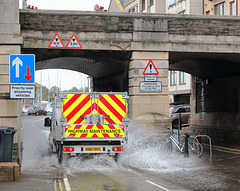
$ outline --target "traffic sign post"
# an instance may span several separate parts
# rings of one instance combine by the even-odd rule
[[[143,73],[143,75],[159,75],[159,73],[157,69],[152,60],[150,60],[147,65]]]
[[[10,84],[34,84],[35,82],[35,55],[27,54],[21,54],[19,55],[10,55],[9,58],[9,78]],[[21,107],[21,99],[19,98],[26,98],[26,96],[35,98],[35,85],[34,87],[18,86],[11,86],[10,94],[10,98],[17,99],[18,99],[18,157],[21,164],[21,157],[22,159],[21,150],[21,123],[20,119],[21,113],[20,111]],[[34,97],[33,96],[33,90],[34,92]]]
[[[156,82],[157,80],[157,76],[155,75],[147,75],[143,76],[145,77],[144,81],[147,82]]]
[[[13,99],[35,99],[35,85],[11,85],[10,88],[10,98]]]
[[[162,92],[162,83],[160,82],[140,82],[140,92],[143,93],[155,93],[159,92],[158,93]]]
[[[35,82],[35,55],[30,55],[32,54],[26,55],[28,54],[24,54],[20,55],[10,55],[9,61],[10,61],[9,65],[10,77],[10,84],[34,84]]]

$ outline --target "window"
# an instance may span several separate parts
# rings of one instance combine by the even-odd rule
[[[150,13],[154,13],[155,12],[154,9],[154,0],[150,0],[150,8],[149,6],[150,10],[149,9]]]
[[[175,2],[178,0],[168,0],[168,7],[177,3]]]
[[[230,15],[233,15],[234,17],[235,13],[235,2],[233,1],[231,2],[230,3]]]
[[[142,0],[142,11],[145,11],[145,0]]]
[[[154,0],[150,0],[150,6],[154,5]]]
[[[215,15],[225,15],[225,2],[221,3],[215,6]]]
[[[186,84],[186,73],[184,72],[179,72],[179,78],[180,84]]]
[[[177,14],[182,14],[182,15],[186,13],[186,10],[184,10],[180,12]]]
[[[176,85],[177,83],[177,72],[175,71],[171,71],[170,74],[170,85]]]

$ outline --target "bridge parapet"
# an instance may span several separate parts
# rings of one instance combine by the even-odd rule
[[[144,14],[140,13],[136,14],[129,13],[91,12],[63,11],[49,11],[21,10],[20,15],[21,29],[24,40],[23,48],[31,48],[35,47],[42,48],[46,48],[51,41],[56,32],[59,34],[65,45],[74,32],[83,45],[83,49],[90,49],[115,50],[156,51],[160,50],[177,52],[181,51],[194,52],[224,52],[229,53],[229,51],[239,53],[240,31],[240,20],[238,17],[222,16],[210,16],[174,15]]]

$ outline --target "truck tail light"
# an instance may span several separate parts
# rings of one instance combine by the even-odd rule
[[[73,152],[74,151],[74,147],[64,147],[63,150],[65,152]]]
[[[114,147],[113,146],[112,151],[123,151],[123,147]]]

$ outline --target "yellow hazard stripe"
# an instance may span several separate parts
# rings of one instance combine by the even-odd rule
[[[69,125],[65,132],[65,138],[79,138],[84,134],[88,134],[83,137],[86,138],[91,138],[94,136],[92,135],[97,135],[97,138],[106,138],[106,133],[109,137],[107,138],[116,138],[116,134],[119,135],[119,138],[123,138],[124,136],[124,130],[118,125],[113,125],[111,126],[115,128],[111,128],[107,125],[102,125],[103,129],[100,129],[96,126],[98,125],[93,125],[93,126],[90,130],[89,127],[91,125],[81,125],[81,127],[76,128],[77,125]]]
[[[68,115],[84,100],[88,95],[89,94],[82,94],[79,98],[75,100],[73,104],[71,104],[71,105],[65,112],[64,110],[63,117],[69,116]],[[64,105],[76,94],[68,94],[68,98],[63,100],[64,104]]]
[[[74,116],[66,123],[71,124],[72,124],[86,112],[86,110],[88,110],[91,106],[91,100],[87,102]],[[82,121],[81,123],[82,125],[85,121],[84,119],[83,123]]]
[[[116,110],[124,119],[126,115],[126,114],[120,107],[116,102],[114,102],[107,94],[102,96],[116,109]]]
[[[114,124],[121,124],[122,122],[108,109],[99,99],[99,107],[101,107],[101,109],[107,114],[105,115],[109,115],[111,119],[116,123]],[[107,124],[107,120],[105,118],[104,123]]]

